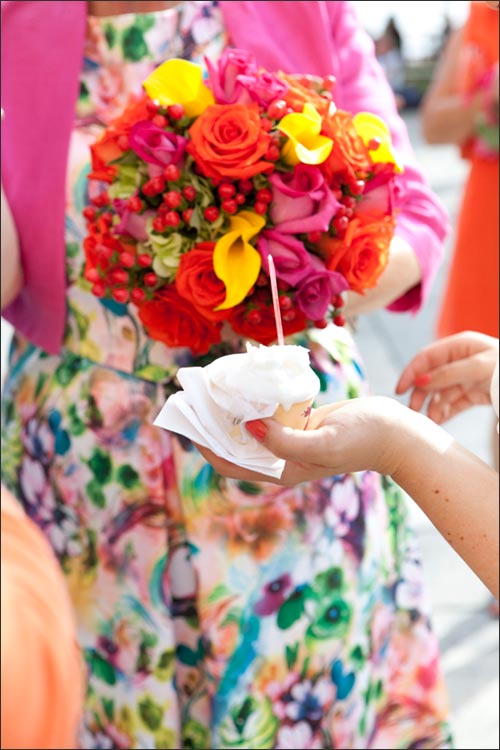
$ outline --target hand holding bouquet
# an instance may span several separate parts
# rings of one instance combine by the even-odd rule
[[[252,56],[234,48],[225,52],[216,66],[207,61],[209,76],[205,84],[200,67],[183,60],[172,59],[159,66],[144,83],[145,94],[132,102],[93,145],[89,192],[91,204],[84,210],[88,231],[84,244],[86,260],[83,276],[92,294],[138,308],[138,316],[149,336],[171,347],[188,347],[196,354],[204,354],[222,339],[225,330],[267,345],[277,339],[267,257],[273,257],[280,294],[279,300],[285,336],[332,321],[343,325],[341,293],[349,289],[361,293],[376,284],[386,265],[395,222],[395,188],[399,166],[392,150],[390,134],[384,122],[370,112],[353,115],[335,108],[332,94],[334,81],[270,73],[258,68]]]

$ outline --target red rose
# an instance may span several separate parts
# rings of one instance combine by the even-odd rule
[[[224,283],[216,276],[213,265],[213,254],[215,243],[209,242],[198,243],[198,244],[182,256],[176,275],[175,285],[180,296],[189,301],[198,312],[207,320],[217,322],[228,318],[230,310],[215,311],[214,308],[223,303],[226,297],[226,288]]]
[[[170,284],[163,287],[156,291],[153,298],[141,304],[139,308],[139,316],[149,336],[154,339],[161,341],[170,347],[189,347],[195,355],[206,354],[212,345],[220,342],[220,324],[209,324],[190,303],[179,295],[174,285]]]
[[[117,167],[110,162],[121,157],[128,148],[127,139],[134,124],[149,119],[153,116],[147,107],[148,97],[144,96],[130,102],[119,117],[112,121],[97,141],[90,146],[92,170],[87,178],[112,183],[117,173]]]

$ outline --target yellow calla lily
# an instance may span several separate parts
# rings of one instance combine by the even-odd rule
[[[314,165],[321,164],[329,157],[334,142],[329,138],[320,134],[322,123],[322,119],[315,107],[306,102],[301,113],[293,113],[286,115],[277,125],[278,129],[289,138],[282,151],[282,157],[286,163],[294,166],[300,162],[305,164]]]
[[[232,308],[240,303],[257,280],[261,267],[261,257],[258,251],[248,242],[265,227],[265,220],[257,214],[250,211],[243,211],[230,218],[230,230],[216,244],[213,257],[214,270],[217,277],[223,281],[226,287],[226,300],[214,310],[222,310]]]
[[[369,149],[371,158],[374,163],[391,163],[395,165],[396,172],[402,173],[403,169],[392,148],[392,140],[390,131],[385,122],[375,114],[367,112],[360,112],[354,116],[353,123],[356,131],[368,148],[371,140],[376,138],[380,145],[375,149]]]
[[[171,59],[158,66],[144,82],[143,86],[149,96],[161,105],[166,107],[175,104],[179,104],[183,106],[185,113],[188,117],[195,117],[201,114],[207,107],[215,102],[212,92],[204,85],[201,68],[197,65],[186,60],[178,59]]]

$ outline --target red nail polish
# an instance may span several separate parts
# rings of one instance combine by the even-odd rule
[[[428,374],[424,374],[417,376],[414,380],[414,385],[417,386],[424,386],[429,384],[431,380],[431,375],[427,373]]]
[[[265,424],[260,420],[253,420],[245,423],[245,427],[248,431],[257,441],[262,442],[265,437],[267,432],[267,428]]]

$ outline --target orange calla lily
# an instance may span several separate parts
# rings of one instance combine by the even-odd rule
[[[371,160],[375,163],[391,163],[395,165],[396,172],[403,173],[403,168],[396,156],[392,147],[392,138],[388,127],[382,119],[373,113],[365,112],[360,112],[354,116],[353,121],[354,126],[358,134],[368,148]],[[370,144],[373,140],[377,143],[376,149],[370,149]]]
[[[248,292],[257,280],[261,267],[261,257],[258,251],[250,244],[250,240],[262,230],[265,225],[265,220],[256,213],[249,211],[243,211],[230,218],[230,230],[216,244],[213,257],[214,270],[217,277],[223,281],[226,287],[226,298],[223,303],[214,309],[222,310],[234,307],[244,300]]]
[[[290,138],[282,150],[282,157],[285,162],[293,166],[299,163],[314,165],[322,163],[329,157],[334,142],[329,138],[320,134],[322,123],[322,119],[315,107],[306,102],[301,113],[293,113],[286,115],[277,125],[278,129]]]
[[[201,68],[197,65],[186,60],[178,59],[171,59],[158,66],[143,83],[144,88],[149,96],[163,106],[169,106],[175,104],[179,104],[183,106],[185,113],[188,117],[195,117],[201,114],[207,107],[215,102],[212,92],[204,85]]]

